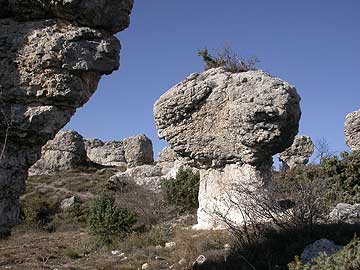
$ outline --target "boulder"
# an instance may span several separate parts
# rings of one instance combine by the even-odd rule
[[[158,154],[158,160],[157,158],[158,163],[162,163],[167,162],[171,163],[176,161],[177,160],[177,156],[175,152],[169,147],[165,147],[165,148],[161,150]]]
[[[39,175],[52,174],[61,171],[68,171],[76,168],[86,163],[86,153],[83,138],[80,134],[75,131],[60,131],[53,140],[48,141],[46,145],[42,149],[42,153],[41,157],[29,170],[29,175]]]
[[[301,261],[305,263],[309,262],[313,259],[317,257],[322,253],[324,253],[328,255],[333,255],[331,254],[335,253],[343,248],[343,246],[336,245],[334,242],[327,239],[320,239],[311,244],[306,247],[301,255]]]
[[[283,151],[291,145],[297,133],[301,114],[300,105],[300,99],[295,88],[283,80],[275,78],[260,70],[237,73],[232,73],[220,68],[214,68],[199,74],[192,74],[183,81],[174,86],[157,100],[154,106],[154,116],[159,138],[166,140],[179,157],[192,159],[198,168],[205,170],[201,175],[199,197],[199,227],[211,227],[217,225],[218,221],[210,220],[209,215],[202,218],[204,206],[207,213],[213,211],[212,205],[219,209],[223,209],[220,214],[225,214],[227,210],[217,199],[226,193],[232,193],[233,185],[229,185],[217,193],[217,187],[238,181],[247,183],[247,175],[257,176],[254,180],[256,188],[266,184],[271,171],[272,156]],[[240,175],[235,181],[231,175]],[[239,211],[232,216],[240,215]],[[215,193],[218,197],[212,197]],[[235,165],[230,167],[226,165]]]
[[[116,174],[109,179],[109,183],[111,187],[123,187],[129,184],[136,184],[141,186],[147,189],[155,192],[159,192],[161,187],[160,183],[163,176],[161,167],[157,165],[143,165],[129,168],[124,172],[120,172]]]
[[[125,158],[128,165],[128,167],[132,167],[144,165],[148,164],[152,164],[154,163],[153,152],[153,148],[151,140],[149,138],[142,134],[124,139],[123,144],[124,144]]]
[[[346,116],[345,127],[345,131],[344,129],[346,143],[350,148],[353,151],[360,151],[360,109],[356,111],[351,113]]]
[[[80,201],[76,196],[72,196],[72,197],[67,198],[61,201],[60,205],[60,209],[65,210],[75,205],[75,204],[80,202]]]
[[[34,0],[0,0],[0,104],[1,108],[0,121],[0,229],[11,227],[19,221],[19,196],[24,192],[28,169],[40,158],[41,148],[67,123],[78,108],[84,105],[95,91],[102,75],[111,73],[119,68],[120,43],[114,35],[116,31],[127,28],[133,0],[76,0],[56,1]]]
[[[93,162],[105,166],[113,166],[122,167],[126,166],[125,154],[124,150],[123,141],[115,141],[103,142],[98,139],[86,139],[84,141],[88,159]]]
[[[344,203],[340,203],[336,205],[336,207],[330,212],[329,217],[330,221],[335,222],[342,222],[350,224],[360,223],[360,204],[355,204],[353,205]]]
[[[302,136],[296,136],[294,141],[292,145],[279,155],[279,158],[282,163],[282,166],[284,170],[294,168],[299,165],[304,165],[308,163],[309,159],[312,155],[314,152],[314,145],[310,137],[308,136],[300,135]]]

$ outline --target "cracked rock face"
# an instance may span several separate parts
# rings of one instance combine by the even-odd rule
[[[195,228],[202,229],[217,228],[224,225],[215,213],[225,216],[237,223],[242,223],[241,213],[226,199],[228,194],[234,193],[237,183],[249,185],[260,188],[268,183],[271,174],[272,156],[283,151],[291,145],[297,132],[301,114],[300,105],[300,99],[295,88],[284,81],[273,77],[263,71],[251,71],[240,73],[230,73],[221,68],[207,70],[201,74],[192,74],[182,82],[176,85],[160,97],[154,106],[154,115],[159,137],[166,140],[178,156],[195,161],[196,167],[201,168],[200,175],[198,222]]]
[[[346,143],[350,148],[353,151],[360,151],[360,110],[351,113],[346,116],[345,127],[345,131],[344,129]]]
[[[17,224],[19,212],[19,197],[24,191],[28,168],[39,159],[42,146],[56,134],[70,119],[77,109],[85,104],[97,88],[98,82],[103,74],[109,74],[119,68],[119,59],[120,43],[112,34],[128,26],[129,14],[132,4],[132,0],[102,1],[91,0],[57,1],[25,0],[0,0],[0,119],[0,230]]]
[[[314,145],[310,137],[301,135],[302,136],[296,136],[294,141],[292,145],[287,149],[284,152],[280,153],[279,158],[282,163],[283,167],[286,169],[290,168],[290,169],[294,168],[299,165],[304,165],[308,163],[309,159],[312,155],[314,152]]]
[[[124,139],[123,144],[124,144],[125,158],[128,165],[128,167],[134,167],[143,165],[147,164],[151,164],[154,162],[153,153],[153,147],[152,142],[146,135],[142,134],[143,135],[138,135]]]
[[[98,139],[87,139],[84,140],[87,156],[92,162],[102,165],[107,166],[116,166],[121,167],[126,166],[125,154],[124,150],[123,141],[113,141],[103,142]]]
[[[86,163],[86,155],[85,146],[83,141],[83,137],[78,133],[74,131],[60,131],[53,140],[48,141],[46,145],[42,148],[42,152],[41,157],[29,170],[29,175],[39,175],[50,174],[61,171],[68,171],[77,168]]]
[[[299,104],[300,99],[294,87],[282,80],[274,78],[261,71],[251,71],[240,73],[233,73],[227,72],[221,68],[209,70],[201,74],[192,74],[182,82],[176,85],[160,97],[154,106],[154,115],[159,137],[166,140],[178,155],[196,160],[201,167],[222,167],[226,164],[239,163],[259,164],[270,159],[272,155],[281,152],[291,145],[294,137],[298,131],[298,125],[301,113]]]

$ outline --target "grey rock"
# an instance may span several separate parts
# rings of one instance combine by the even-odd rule
[[[117,173],[109,179],[110,185],[112,187],[122,187],[128,184],[136,184],[141,186],[147,189],[155,192],[159,192],[161,187],[161,180],[163,176],[161,166],[155,165],[143,165],[129,168],[125,172],[121,172]]]
[[[190,159],[195,162],[194,166],[200,168],[200,179],[198,223],[194,228],[207,229],[223,226],[218,218],[214,217],[215,212],[221,215],[227,215],[231,213],[231,220],[237,223],[242,223],[241,213],[228,203],[232,201],[225,199],[226,195],[234,193],[236,183],[248,183],[257,188],[261,188],[269,182],[271,174],[272,156],[285,150],[291,145],[297,133],[301,114],[300,105],[300,99],[295,88],[283,80],[275,78],[260,70],[237,73],[226,72],[222,67],[208,70],[200,74],[192,74],[182,82],[177,84],[159,98],[154,106],[154,116],[159,138],[166,140],[179,157]]]
[[[165,148],[161,150],[158,154],[158,159],[156,160],[160,163],[167,162],[175,162],[177,159],[178,158],[175,152],[169,147],[165,147]]]
[[[314,145],[310,137],[308,136],[300,135],[302,136],[297,135],[299,136],[296,136],[294,141],[292,145],[287,149],[284,152],[280,153],[279,158],[282,163],[283,168],[286,169],[290,168],[290,169],[294,168],[299,165],[304,165],[308,163],[309,159],[312,155],[314,152]]]
[[[193,270],[198,270],[202,269],[202,266],[207,262],[207,258],[203,255],[202,255],[198,256],[198,257],[193,264],[192,267]]]
[[[122,141],[113,141],[103,142],[98,139],[86,139],[84,141],[88,159],[93,162],[101,165],[108,166],[116,166],[121,167],[126,166],[125,153],[123,143]]]
[[[300,99],[294,87],[282,80],[275,78],[261,71],[251,71],[240,73],[231,73],[220,68],[209,70],[201,74],[192,74],[182,82],[176,85],[160,97],[154,106],[154,115],[159,138],[166,140],[178,155],[191,158],[204,167],[222,167],[226,164],[235,163],[244,163],[259,164],[270,159],[272,155],[283,151],[291,145],[298,130],[299,120],[301,115],[300,106]]]
[[[324,253],[328,255],[335,253],[343,248],[343,246],[336,245],[334,242],[327,239],[320,239],[311,244],[306,247],[301,255],[301,259],[304,263],[308,263],[309,262],[313,259],[317,257],[322,253]]]
[[[0,104],[1,108],[0,125],[0,229],[11,227],[18,222],[19,210],[19,196],[24,192],[28,169],[40,158],[41,149],[70,119],[77,109],[85,104],[94,92],[102,75],[111,73],[119,68],[119,60],[120,42],[111,34],[127,26],[131,1],[66,0],[62,1],[20,0],[0,0]]]
[[[42,149],[42,153],[41,157],[29,170],[29,175],[39,175],[52,174],[61,171],[69,171],[78,167],[86,164],[86,153],[83,138],[80,134],[75,131],[60,131],[53,140],[48,141],[46,145]]]
[[[345,127],[345,131],[344,129],[346,143],[350,148],[353,151],[360,151],[360,109],[356,111],[351,113],[346,116]]]
[[[329,217],[330,221],[335,222],[342,222],[350,224],[360,223],[360,204],[355,204],[353,205],[344,203],[340,203],[336,205],[336,207],[330,212]]]
[[[149,138],[142,134],[124,139],[123,143],[124,143],[125,158],[128,165],[128,167],[132,167],[144,165],[148,164],[152,164],[154,163],[153,152],[153,148],[151,140]]]
[[[64,210],[65,210],[73,206],[77,203],[79,202],[79,200],[76,196],[72,196],[72,197],[67,198],[61,201],[60,206],[61,209]]]

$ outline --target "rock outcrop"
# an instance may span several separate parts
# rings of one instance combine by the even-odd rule
[[[169,147],[165,147],[165,148],[161,150],[158,154],[158,157],[157,162],[160,163],[172,163],[176,161],[178,157],[177,156],[175,152]]]
[[[344,203],[340,203],[336,205],[336,207],[330,212],[329,216],[329,220],[333,222],[341,222],[351,224],[360,223],[360,204],[352,204],[354,205]]]
[[[154,115],[159,137],[166,140],[178,155],[182,157],[187,157],[195,161],[198,167],[209,171],[201,173],[199,201],[200,207],[198,211],[199,221],[198,227],[212,228],[218,222],[210,215],[215,205],[223,215],[226,211],[223,205],[219,205],[214,195],[219,197],[233,190],[232,183],[238,181],[247,183],[249,175],[253,176],[251,182],[259,186],[266,184],[271,168],[273,155],[283,151],[291,145],[298,130],[299,120],[301,115],[300,106],[300,99],[295,88],[284,81],[273,77],[261,71],[251,71],[240,73],[234,73],[228,72],[221,68],[207,70],[201,74],[193,74],[161,96],[154,106]],[[219,185],[225,186],[226,190],[216,191]]]
[[[294,168],[299,165],[304,165],[308,163],[309,159],[312,155],[314,152],[314,145],[310,137],[308,136],[300,135],[302,136],[296,136],[294,141],[292,145],[287,149],[284,152],[280,153],[279,158],[282,163],[282,168],[285,170]]]
[[[84,141],[88,159],[93,162],[105,166],[109,166],[126,167],[125,153],[123,143],[122,141],[115,141],[103,142],[98,139],[86,139]]]
[[[124,139],[123,144],[124,144],[125,158],[128,165],[128,167],[134,167],[143,165],[148,164],[152,164],[154,161],[153,152],[153,148],[151,140],[149,138],[142,134]]]
[[[60,131],[53,140],[48,141],[46,145],[42,148],[42,152],[41,157],[29,170],[29,175],[39,175],[52,174],[56,172],[63,171],[68,171],[85,165],[86,161],[86,153],[83,138],[80,134],[74,131]]]
[[[325,253],[327,255],[331,255],[336,252],[341,250],[344,246],[337,245],[332,241],[323,238],[323,239],[318,240],[311,244],[305,247],[304,251],[301,255],[301,260],[303,263],[307,263],[311,261],[313,259],[321,255],[321,253]]]
[[[345,127],[345,131],[344,129],[346,143],[350,148],[353,151],[360,151],[360,110],[351,113],[346,116]]]
[[[63,1],[28,0],[0,0],[0,104],[1,108],[0,123],[0,230],[5,230],[18,222],[19,210],[19,197],[24,191],[28,168],[39,159],[42,146],[49,140],[68,122],[77,109],[85,104],[94,92],[102,75],[111,73],[119,67],[119,59],[120,43],[112,34],[127,27],[129,23],[129,15],[133,4],[133,0],[111,0],[97,1],[93,0]]]

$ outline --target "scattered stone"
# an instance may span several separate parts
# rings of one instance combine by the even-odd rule
[[[303,136],[296,136],[294,141],[292,145],[279,155],[279,158],[282,163],[282,166],[283,170],[292,169],[299,165],[304,165],[308,163],[309,159],[312,155],[314,152],[314,145],[310,137],[302,135]]]
[[[8,1],[0,0],[0,59],[1,64],[0,77],[1,108],[0,121],[0,149],[4,149],[0,159],[0,228],[10,227],[18,223],[20,210],[19,197],[24,192],[28,169],[40,158],[41,149],[70,119],[77,109],[85,104],[95,91],[102,75],[111,73],[119,68],[120,43],[113,34],[127,27],[129,23],[129,16],[133,4],[133,0],[107,0],[51,1],[43,0],[33,1],[27,0],[23,1],[17,0]]]
[[[148,263],[144,263],[141,267],[142,270],[146,270],[150,268],[149,264]]]
[[[56,172],[63,171],[68,171],[78,167],[86,163],[86,153],[83,138],[80,134],[75,131],[60,131],[53,140],[48,141],[46,145],[42,149],[42,155],[40,159],[29,169],[29,175],[37,175],[52,174]]]
[[[343,248],[343,246],[336,245],[334,242],[327,239],[320,239],[309,245],[305,248],[301,256],[301,260],[305,263],[309,262],[320,255],[320,253],[325,253],[328,255],[335,253]]]
[[[150,139],[144,135],[138,135],[136,136],[127,138],[122,142],[124,143],[125,157],[128,167],[132,167],[144,165],[149,164],[153,164],[154,161],[153,156],[153,148],[152,143]]]
[[[103,142],[98,139],[86,139],[84,141],[88,159],[93,162],[105,166],[113,166],[122,167],[126,166],[125,154],[124,150],[123,141],[115,141]]]
[[[61,201],[60,206],[61,209],[64,210],[65,210],[75,205],[75,204],[80,202],[80,201],[76,196],[72,196],[72,197],[67,198]]]
[[[346,143],[350,148],[353,151],[360,151],[360,109],[356,111],[351,113],[346,116],[345,127],[345,131],[344,129]]]
[[[360,223],[360,204],[355,204],[353,205],[344,203],[340,203],[336,205],[336,207],[330,212],[329,217],[329,219],[333,222],[342,222],[350,224]]]
[[[176,242],[167,242],[169,243],[165,243],[165,248],[174,248],[176,246]]]

